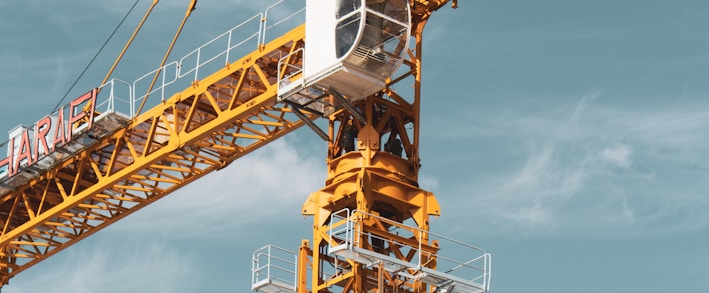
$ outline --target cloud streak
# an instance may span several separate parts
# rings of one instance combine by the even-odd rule
[[[253,250],[268,243],[273,243],[296,251],[300,238],[311,238],[308,228],[312,219],[301,220],[300,206],[310,193],[322,188],[326,175],[324,161],[319,156],[325,145],[306,150],[298,148],[313,145],[300,142],[298,132],[275,141],[219,171],[204,177],[118,222],[21,274],[4,290],[10,293],[29,292],[117,292],[200,292],[201,283],[214,280],[222,284],[236,283],[239,288],[248,288],[250,257]],[[226,265],[224,273],[215,274],[214,269]],[[203,271],[211,271],[210,275],[202,275]],[[221,259],[208,259],[217,255]]]
[[[574,108],[565,105],[549,109],[544,112],[529,112],[522,109],[513,109],[505,117],[477,116],[486,127],[475,128],[483,132],[486,140],[494,139],[517,143],[507,160],[498,162],[506,172],[492,172],[459,187],[463,190],[472,190],[475,195],[469,201],[470,205],[481,206],[481,211],[472,222],[493,223],[497,229],[480,229],[494,233],[582,233],[591,232],[612,235],[619,233],[670,233],[707,228],[707,217],[700,211],[709,207],[703,184],[709,171],[709,164],[696,160],[707,153],[702,147],[709,143],[709,111],[690,105],[679,107],[624,109],[610,105],[600,92],[593,92],[581,98]],[[671,192],[679,182],[685,182],[681,193]],[[490,150],[491,155],[497,157],[498,150]],[[479,137],[479,133],[467,133],[472,137]],[[688,173],[686,168],[694,168],[694,172]]]
[[[298,150],[292,141],[293,137],[277,140],[249,155],[239,159],[226,168],[208,175],[198,180],[123,220],[120,224],[110,228],[116,231],[144,234],[151,234],[157,232],[194,238],[203,236],[218,237],[241,227],[248,227],[256,222],[265,221],[279,214],[291,214],[296,217],[300,215],[299,208],[310,193],[316,191],[324,185],[325,169],[324,161]],[[186,234],[182,231],[192,231]]]
[[[616,166],[624,168],[628,168],[631,164],[631,159],[633,152],[632,148],[630,146],[623,144],[619,144],[621,145],[607,147],[602,150],[600,154],[601,158],[606,161]]]
[[[80,249],[67,250],[61,262],[51,264],[53,268],[44,270],[30,282],[20,281],[2,289],[8,293],[31,292],[71,292],[78,293],[101,292],[159,292],[163,293],[178,292],[184,292],[184,288],[194,288],[195,276],[199,275],[198,271],[193,271],[194,261],[190,256],[180,252],[174,247],[162,241],[153,239],[137,238],[132,242],[134,246],[124,247],[117,247],[104,238],[100,241],[85,245]],[[27,276],[32,277],[28,270]]]

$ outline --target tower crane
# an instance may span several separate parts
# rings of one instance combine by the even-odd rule
[[[301,241],[298,251],[267,245],[253,253],[251,290],[263,292],[487,292],[490,284],[490,255],[482,249],[430,232],[429,217],[442,214],[435,195],[418,187],[419,143],[423,30],[433,13],[448,4],[457,8],[457,0],[306,0],[305,8],[279,20],[270,12],[291,0],[282,0],[174,62],[170,62],[132,82],[114,78],[80,96],[28,127],[21,125],[10,131],[9,140],[2,144],[0,166],[0,280],[4,286],[15,275],[184,186],[305,125],[328,144],[326,186],[306,197],[301,212],[313,219],[313,238]],[[304,11],[306,22],[268,39],[282,20]],[[154,76],[144,96],[138,86]],[[326,131],[313,121],[326,120]],[[149,98],[154,106],[142,111]],[[211,49],[227,44],[215,53]],[[248,29],[256,21],[257,29]]]

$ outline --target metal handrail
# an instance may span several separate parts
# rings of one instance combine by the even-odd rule
[[[480,248],[440,235],[415,227],[408,226],[402,223],[398,222],[369,213],[356,210],[343,209],[331,215],[331,225],[335,224],[344,219],[347,223],[344,227],[349,231],[344,231],[345,238],[344,243],[338,245],[346,244],[347,249],[351,249],[355,247],[360,247],[358,241],[363,232],[359,224],[353,223],[363,217],[372,217],[378,219],[386,224],[390,224],[398,228],[403,228],[417,236],[417,247],[402,243],[396,242],[397,246],[404,247],[416,251],[417,261],[412,265],[416,265],[418,270],[425,268],[424,260],[436,259],[439,266],[443,260],[454,265],[442,272],[458,278],[454,273],[463,269],[467,269],[480,272],[474,275],[472,279],[464,278],[470,282],[480,282],[479,284],[483,286],[485,290],[489,290],[490,279],[491,275],[491,255]],[[423,239],[429,239],[431,238],[440,241],[461,246],[470,250],[477,251],[479,255],[471,259],[465,261],[461,261],[446,257],[437,252],[431,252],[423,249]],[[343,229],[333,230],[331,226],[330,232],[330,236],[340,238],[343,233]],[[371,238],[375,238],[391,242],[392,240],[378,236],[369,234],[367,236]],[[341,215],[344,212],[346,216]]]
[[[305,11],[305,6],[295,12],[286,16],[286,17],[276,22],[269,26],[268,23],[269,16],[269,12],[283,3],[287,0],[281,0],[269,6],[265,11],[262,23],[263,23],[263,34],[260,40],[260,45],[266,44],[266,32],[270,29],[275,27],[288,20]]]
[[[250,40],[257,39],[257,49],[265,44],[266,38],[266,31],[275,27],[303,12],[305,9],[304,7],[299,10],[272,24],[268,25],[268,15],[271,10],[286,2],[286,0],[281,0],[269,6],[264,12],[258,13],[252,17],[206,43],[189,53],[177,61],[171,62],[159,68],[155,69],[136,79],[132,84],[115,78],[97,87],[102,88],[109,86],[111,90],[108,97],[105,101],[97,102],[97,106],[107,106],[106,111],[116,111],[116,100],[128,103],[128,115],[131,119],[140,113],[136,113],[136,103],[141,102],[153,93],[161,91],[161,101],[165,100],[165,93],[166,87],[176,82],[194,71],[194,82],[199,78],[198,74],[199,68],[216,60],[221,56],[225,56],[225,65],[229,63],[229,56],[231,51],[245,44]],[[136,93],[138,83],[160,71],[162,75],[161,84],[140,97]],[[239,42],[233,43],[233,32],[256,19],[260,22],[258,30]],[[202,50],[207,46],[227,36],[227,45],[225,50],[218,53],[205,59],[202,55]],[[124,84],[127,86],[129,91],[127,100],[116,97],[114,90],[117,83]],[[196,55],[195,67],[184,72],[185,59]],[[9,145],[10,139],[0,142],[0,159],[4,158],[2,150],[14,147]],[[172,77],[168,78],[167,73],[175,72]],[[55,111],[46,116],[54,115]],[[174,70],[170,67],[174,66]]]
[[[282,85],[281,86],[281,81],[288,80],[292,77],[297,75],[303,72],[302,66],[297,66],[293,64],[286,63],[285,61],[291,57],[296,55],[301,54],[304,64],[304,48],[300,48],[279,59],[278,66],[279,81],[278,83],[279,91]],[[295,69],[291,74],[281,77],[282,71],[284,75],[285,73],[284,68],[290,68]],[[301,84],[305,81],[301,80]]]
[[[139,102],[146,98],[150,95],[158,91],[161,91],[161,98],[164,102],[165,98],[165,88],[169,85],[177,81],[179,74],[179,64],[175,61],[168,63],[163,66],[145,74],[134,81],[132,90],[133,90],[134,103]],[[160,86],[154,88],[145,94],[141,96],[137,96],[136,93],[138,82],[150,77],[159,72],[162,76],[162,81]],[[167,69],[172,66],[174,66],[174,77],[170,80],[166,80],[166,78],[168,71]]]
[[[263,17],[263,13],[259,13],[237,25],[226,32],[216,37],[182,57],[179,61],[180,66],[180,70],[177,77],[182,78],[195,71],[194,81],[198,81],[198,72],[200,67],[211,62],[211,61],[215,60],[221,56],[226,55],[225,65],[229,63],[229,52],[234,49],[244,44],[255,37],[260,41],[263,30],[260,23],[258,30],[239,42],[233,45],[231,43],[234,31],[243,27],[250,23],[255,19],[262,22]],[[227,39],[227,44],[226,49],[211,57],[204,62],[200,62],[202,49],[224,38],[226,35]],[[184,72],[182,70],[185,63],[185,59],[192,57],[194,55],[196,55],[195,67]]]
[[[109,98],[102,102],[97,102],[96,108],[100,109],[103,105],[108,104],[108,108],[104,111],[113,112],[117,111],[116,108],[116,100],[123,102],[129,106],[129,117],[133,117],[133,113],[132,109],[133,105],[132,98],[133,100],[133,93],[131,84],[125,81],[119,79],[113,78],[104,84],[98,87],[99,90],[110,86],[109,91]],[[128,87],[128,99],[123,99],[117,96],[115,92],[116,83],[124,85]]]
[[[338,235],[344,231],[345,235],[343,239],[345,244],[347,245],[347,249],[352,249],[352,223],[349,219],[350,215],[350,208],[346,208],[336,212],[331,215],[330,227],[330,235]],[[343,220],[345,221],[345,227],[335,231],[333,231],[337,223]],[[345,217],[338,216],[344,212]],[[336,218],[339,221],[335,221]]]
[[[285,282],[289,285],[294,287],[297,282],[297,272],[296,268],[297,264],[297,255],[293,252],[274,245],[267,245],[253,252],[252,261],[252,286],[264,280],[280,280]],[[292,280],[283,279],[280,275],[274,272],[282,272],[293,276]],[[286,259],[282,257],[275,256],[274,252],[285,255],[292,255],[294,259]],[[260,262],[265,256],[266,263],[264,264]],[[283,267],[282,265],[292,266],[292,269]]]

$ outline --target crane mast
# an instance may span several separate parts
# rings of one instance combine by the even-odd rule
[[[327,163],[328,175],[324,187],[308,196],[300,211],[313,219],[313,239],[303,240],[297,252],[268,245],[253,254],[252,290],[263,292],[484,292],[489,289],[490,255],[480,249],[430,232],[429,217],[442,214],[435,195],[420,188],[418,182],[423,29],[432,13],[452,1],[446,0],[308,0],[307,22],[267,42],[265,36],[270,25],[259,25],[256,49],[236,60],[228,55],[235,46],[231,35],[240,25],[219,37],[228,36],[227,49],[209,61],[226,56],[223,67],[203,78],[197,72],[206,68],[199,60],[200,47],[195,52],[198,59],[193,68],[170,63],[159,68],[156,72],[175,70],[175,80],[188,79],[190,86],[165,99],[164,95],[172,81],[165,79],[146,96],[136,96],[136,84],[114,79],[37,122],[33,128],[20,129],[8,144],[7,172],[0,177],[0,281],[5,284],[18,273],[166,195],[307,124],[328,143]],[[328,5],[338,11],[332,13],[333,35],[348,37],[332,41],[333,66],[310,54],[324,48],[317,37],[330,35],[314,33],[316,17]],[[142,113],[135,113],[136,106],[145,102],[150,94],[163,96],[161,103]],[[328,131],[320,130],[313,120],[327,118]],[[251,19],[268,22],[268,11]],[[359,26],[358,35],[347,35],[354,26]],[[463,253],[464,257],[451,256],[444,252]],[[121,88],[128,88],[126,96],[118,94]]]

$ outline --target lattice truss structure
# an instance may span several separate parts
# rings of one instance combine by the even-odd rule
[[[183,186],[213,171],[224,167],[234,160],[294,130],[303,124],[288,105],[276,102],[278,75],[292,75],[287,66],[278,72],[278,60],[291,53],[290,64],[299,65],[302,61],[302,55],[292,53],[302,48],[304,43],[304,26],[300,26],[221,70],[195,83],[190,87],[130,121],[112,133],[94,142],[87,148],[72,155],[49,171],[26,183],[0,198],[0,217],[2,228],[0,236],[0,280],[4,285],[14,275]],[[308,119],[316,118],[306,113]]]
[[[422,32],[430,14],[449,1],[416,1],[413,6],[413,16],[415,47],[409,50],[403,68],[389,80],[386,89],[329,116],[329,132],[328,177],[325,187],[311,194],[303,205],[303,215],[313,216],[313,240],[304,240],[298,253],[297,278],[295,286],[278,288],[279,292],[461,292],[485,292],[489,290],[490,256],[483,250],[429,233],[429,218],[440,215],[440,207],[433,193],[423,190],[418,186],[420,113],[422,60]],[[440,255],[442,249],[453,250],[459,248],[464,252],[463,260],[447,258]],[[438,245],[442,242],[446,242],[445,248]]]
[[[10,278],[37,263],[147,205],[294,130],[317,117],[307,112],[300,112],[285,103],[277,103],[278,79],[285,77],[297,79],[300,75],[290,68],[302,68],[305,28],[303,24],[221,69],[138,116],[130,119],[112,119],[109,133],[96,137],[84,137],[86,147],[76,152],[58,149],[71,155],[50,169],[0,195],[0,285],[7,284]],[[303,213],[315,216],[313,245],[305,241],[300,251],[297,286],[299,292],[331,292],[331,288],[360,292],[377,289],[381,292],[400,290],[411,292],[433,291],[421,279],[391,272],[346,256],[329,254],[329,247],[343,243],[329,234],[332,212],[345,208],[382,218],[384,222],[363,218],[357,220],[357,227],[375,237],[361,235],[357,242],[360,248],[372,251],[382,248],[380,244],[387,243],[386,253],[406,262],[413,262],[414,255],[396,247],[397,243],[427,243],[427,253],[438,250],[425,233],[413,234],[408,240],[394,237],[383,222],[414,223],[414,231],[428,231],[428,216],[440,214],[434,195],[418,188],[418,142],[422,31],[431,14],[452,0],[410,0],[416,48],[409,52],[405,70],[389,82],[390,86],[408,80],[414,83],[413,99],[405,99],[390,87],[353,106],[366,117],[364,121],[342,109],[330,116],[328,165],[329,172],[325,187],[310,196],[304,205]],[[344,138],[353,128],[358,134],[358,152],[350,152]],[[306,284],[307,269],[312,269],[311,291]],[[340,270],[340,275],[328,274],[326,266]],[[277,66],[283,56],[291,56],[283,62],[294,66]],[[426,266],[435,270],[437,262],[428,262]],[[409,274],[416,273],[404,267]]]
[[[389,82],[387,89],[353,105],[357,114],[343,110],[330,116],[330,143],[328,161],[328,177],[325,187],[311,194],[303,206],[303,214],[313,216],[314,226],[312,245],[307,242],[300,249],[299,277],[298,292],[428,292],[429,287],[414,277],[414,270],[402,265],[392,270],[390,263],[379,262],[378,258],[368,256],[368,252],[403,263],[415,263],[422,251],[414,251],[406,247],[419,247],[418,243],[428,250],[422,252],[430,256],[438,249],[429,244],[428,233],[413,233],[412,231],[429,231],[428,219],[430,215],[440,216],[440,208],[433,194],[418,188],[418,171],[420,167],[418,152],[420,77],[420,52],[409,51],[404,68]],[[415,89],[407,95],[395,92],[394,87],[409,88],[413,84]],[[311,270],[311,290],[305,290],[306,279],[302,273]],[[337,215],[341,210],[361,211],[355,215]],[[425,263],[428,268],[436,269],[435,259]],[[394,234],[411,229],[406,237]],[[416,228],[405,228],[404,222],[411,224]],[[392,226],[402,228],[398,231],[391,231]],[[344,231],[347,237],[332,231]],[[334,247],[342,249],[335,253]],[[401,273],[410,274],[406,278]]]

